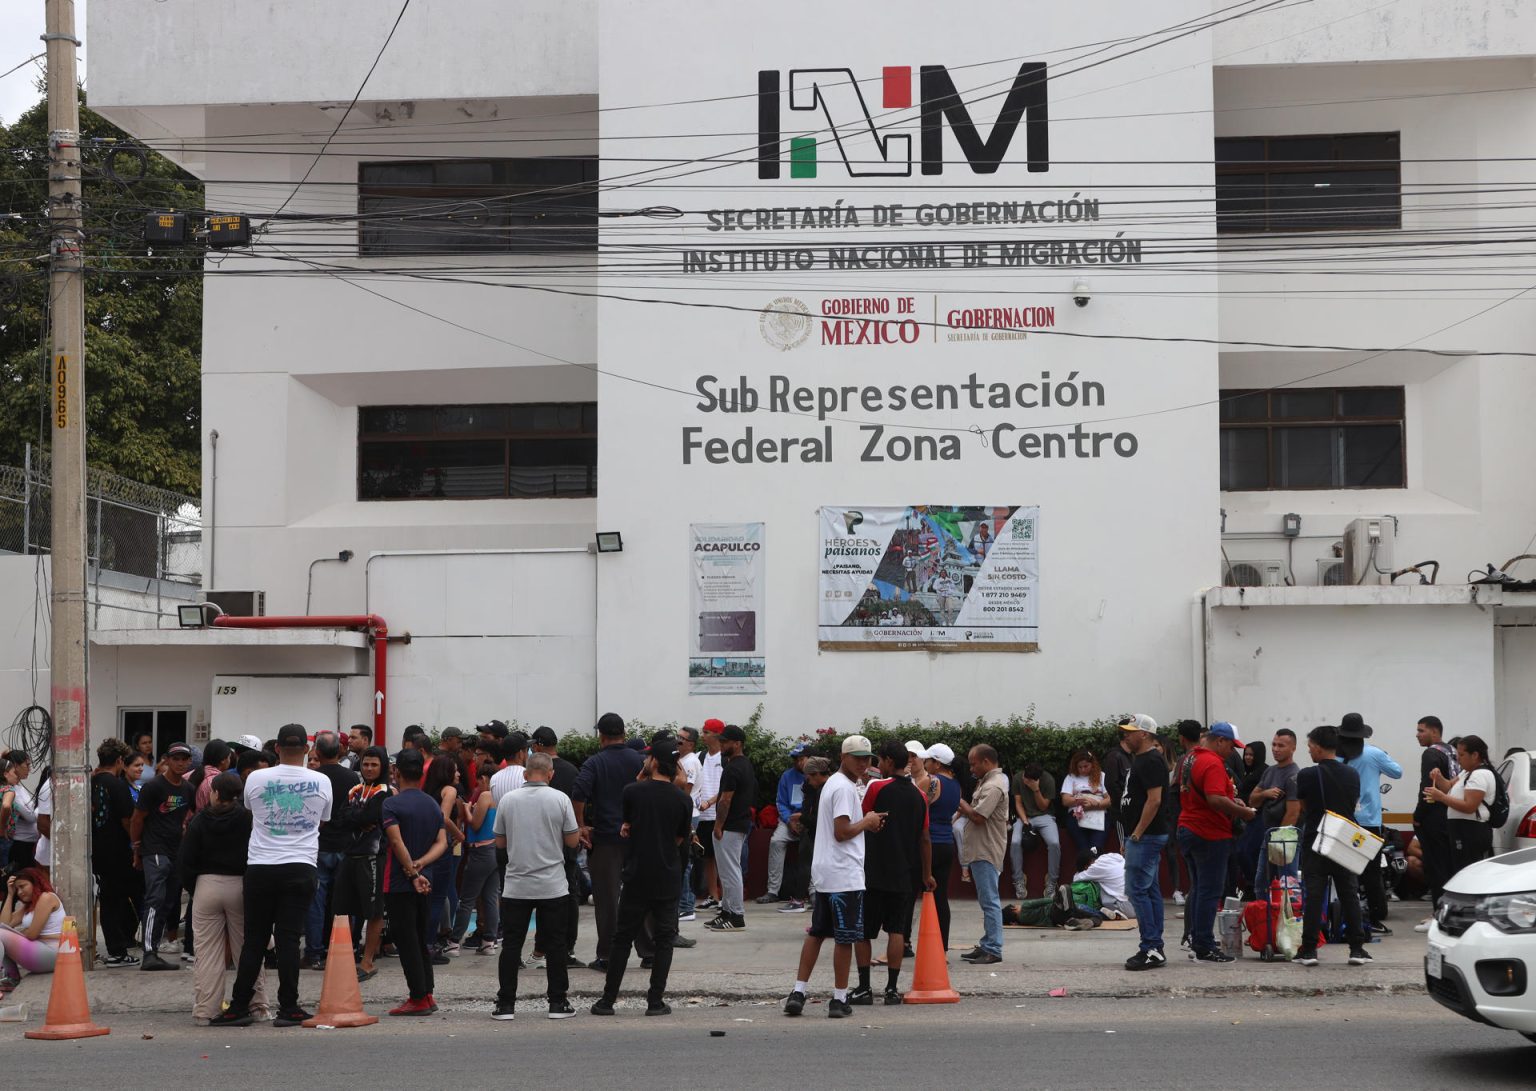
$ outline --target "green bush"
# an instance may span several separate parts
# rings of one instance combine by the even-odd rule
[[[779,776],[790,765],[789,750],[800,741],[813,743],[813,753],[830,757],[836,766],[844,737],[852,733],[864,734],[877,747],[888,738],[904,742],[915,739],[927,747],[942,741],[954,750],[960,765],[971,747],[981,743],[992,745],[999,753],[1001,767],[1011,775],[1034,760],[1060,780],[1074,751],[1086,748],[1101,757],[1118,740],[1118,714],[1090,722],[1064,725],[1035,718],[1034,707],[1003,720],[976,719],[966,723],[900,721],[889,725],[876,718],[865,718],[857,732],[839,732],[831,727],[795,738],[782,738],[761,726],[762,705],[741,725],[747,734],[746,752],[758,776],[758,807],[773,802]],[[596,734],[568,733],[560,738],[559,754],[578,765],[599,748]],[[677,723],[654,725],[632,720],[626,723],[631,733],[647,738],[663,728],[676,732]],[[1161,734],[1173,741],[1179,716],[1166,721]]]

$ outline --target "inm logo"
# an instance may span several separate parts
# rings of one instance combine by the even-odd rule
[[[996,173],[1021,122],[1025,125],[1027,169],[1031,172],[1049,171],[1047,65],[1041,62],[1023,62],[1006,93],[990,134],[983,139],[945,66],[923,65],[918,70],[920,114],[918,119],[919,159],[922,175],[940,175],[945,170],[943,129],[947,123],[971,171],[978,174]],[[818,147],[833,147],[852,177],[911,177],[913,164],[912,133],[890,131],[890,124],[878,124],[858,82],[849,68],[788,69],[788,110],[820,114],[808,128],[825,130],[819,136],[793,136],[789,142],[790,178],[805,179],[818,177]],[[758,177],[773,180],[782,176],[784,72],[775,69],[758,72]],[[883,111],[907,110],[913,106],[913,69],[909,66],[883,67],[880,104]],[[972,95],[973,104],[996,100],[1000,93],[988,87]]]

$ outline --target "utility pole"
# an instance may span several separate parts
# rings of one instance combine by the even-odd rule
[[[68,913],[77,919],[86,970],[92,968],[95,936],[89,854],[88,744],[85,455],[83,213],[80,156],[75,0],[46,0],[46,33],[49,148],[50,283],[52,420],[51,545],[51,707],[53,734],[52,880]]]

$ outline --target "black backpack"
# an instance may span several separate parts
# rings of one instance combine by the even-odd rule
[[[1490,770],[1493,774],[1496,786],[1495,796],[1489,807],[1489,825],[1492,830],[1499,830],[1505,825],[1509,818],[1510,812],[1510,801],[1505,783],[1496,770]]]

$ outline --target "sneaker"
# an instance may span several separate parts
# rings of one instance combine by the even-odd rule
[[[493,1020],[502,1021],[513,1021],[515,1017],[515,1005],[508,1003],[498,1001],[493,1008],[491,1015]]]
[[[1371,955],[1362,947],[1355,947],[1350,950],[1348,958],[1348,964],[1352,966],[1362,966],[1373,962]]]
[[[846,1001],[839,1001],[834,998],[828,1002],[828,1018],[843,1018],[850,1017],[854,1014],[851,1005]]]
[[[705,925],[706,929],[714,931],[737,931],[746,929],[745,916],[722,913]]]
[[[654,965],[655,961],[654,956],[646,956],[641,958],[640,963],[640,969],[651,969]]]
[[[217,1016],[211,1019],[208,1025],[212,1027],[243,1027],[252,1025],[256,1020],[249,1010],[239,1010],[231,1008],[223,1011]]]
[[[679,915],[678,919],[680,923],[693,922],[697,920],[697,913],[693,911]]]
[[[299,1026],[313,1017],[310,1013],[301,1008],[296,1008],[278,1011],[272,1022],[273,1027],[280,1028]]]
[[[862,1006],[873,1005],[874,999],[871,988],[861,986],[850,990],[847,996],[847,1004],[854,1006]]]
[[[991,965],[1003,962],[1002,956],[981,950],[975,957],[967,960],[971,965]]]
[[[672,1010],[668,1004],[663,1001],[652,1003],[648,1002],[645,1016],[663,1016],[672,1014]]]
[[[188,965],[195,965],[196,961],[195,953],[183,952],[180,957],[181,962]]]
[[[599,972],[606,973],[608,966],[608,960],[605,958],[597,958],[587,964],[587,968]]]
[[[1063,926],[1065,929],[1078,931],[1090,930],[1096,926],[1096,922],[1092,918],[1073,918],[1066,921]]]
[[[983,953],[981,948],[978,946],[970,949],[962,953],[959,957],[965,961],[972,961]]]
[[[1173,896],[1174,905],[1182,907],[1186,904],[1186,899],[1183,893],[1177,890],[1176,890]]]
[[[615,1014],[614,1003],[605,997],[601,997],[590,1006],[590,1014],[597,1016],[612,1016]]]
[[[307,970],[324,972],[326,961],[324,955],[311,955],[305,957],[301,962],[301,968]]]
[[[567,1000],[550,1001],[547,1015],[547,1019],[556,1020],[570,1018],[577,1014],[575,1010]]]
[[[1297,952],[1293,959],[1293,963],[1304,966],[1314,966],[1318,964],[1318,957],[1315,949],[1302,949]]]
[[[1368,929],[1369,933],[1373,935],[1384,936],[1389,936],[1393,934],[1393,930],[1382,922],[1370,922]]]
[[[1165,967],[1167,963],[1164,953],[1159,949],[1154,949],[1149,951],[1140,951],[1125,962],[1125,969],[1129,971],[1139,971],[1156,969]]]
[[[696,910],[718,909],[720,906],[719,900],[709,897],[696,901],[695,906]]]
[[[179,952],[181,949],[181,942],[179,938],[164,938],[160,944],[155,949],[157,953],[167,954]]]
[[[109,956],[101,959],[101,964],[106,968],[126,968],[140,965],[140,958],[126,954],[119,956]]]
[[[492,940],[480,944],[476,949],[477,954],[483,956],[487,956],[499,953],[500,942]]]
[[[1110,909],[1106,908],[1101,910],[1104,919],[1111,921],[1121,921],[1129,919],[1126,914],[1116,909]]]
[[[440,954],[450,957],[455,957],[459,955],[463,948],[462,943],[449,940],[439,948]]]
[[[791,899],[784,905],[779,908],[778,912],[787,914],[806,913],[808,909],[806,902],[798,899]]]
[[[1053,897],[1054,904],[1069,914],[1074,907],[1070,885],[1060,883]]]
[[[884,991],[883,997],[883,1001],[886,1006],[895,1006],[904,1004],[904,996],[897,989],[889,987]]]
[[[756,904],[764,905],[776,903],[783,900],[778,894],[772,893],[765,893],[754,900]]]
[[[387,1012],[389,1016],[426,1016],[432,1014],[437,1008],[430,996],[417,999],[408,999]]]
[[[576,956],[574,952],[568,952],[566,964],[568,968],[578,968],[584,965],[580,959]]]
[[[783,1011],[786,1016],[798,1016],[802,1014],[806,1001],[806,994],[794,989],[786,998],[783,1004]]]
[[[1186,935],[1180,939],[1180,948],[1184,950],[1192,950],[1191,940],[1190,942],[1190,936]]]
[[[179,968],[176,964],[168,961],[159,954],[151,951],[145,955],[140,965],[141,971],[174,971]]]
[[[1427,933],[1432,923],[1432,918],[1426,918],[1414,926],[1414,931],[1420,933]]]
[[[1223,964],[1235,961],[1234,957],[1218,949],[1209,949],[1211,950],[1195,951],[1190,957],[1195,961],[1213,964]]]
[[[533,952],[526,961],[529,967],[537,969],[543,969],[546,965],[546,957],[543,953]]]

